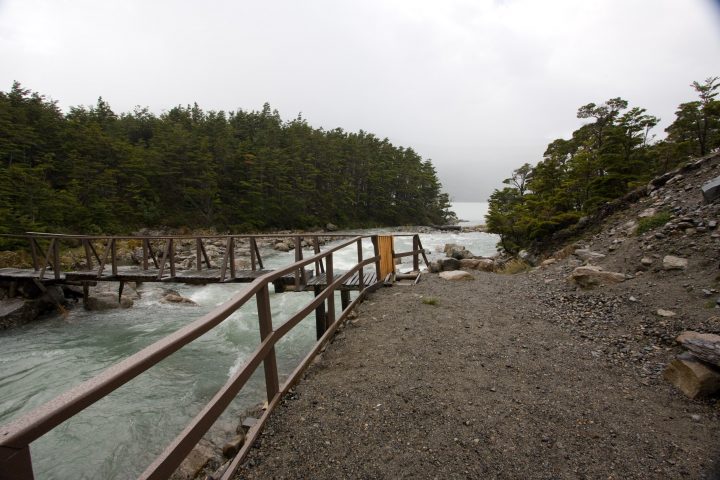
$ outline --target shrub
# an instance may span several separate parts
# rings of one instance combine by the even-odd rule
[[[636,230],[637,235],[641,235],[646,232],[661,226],[665,225],[671,218],[671,214],[666,211],[661,211],[652,216],[643,218],[639,220],[638,225],[637,232]]]

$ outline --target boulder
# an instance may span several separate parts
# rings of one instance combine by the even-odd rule
[[[333,232],[338,230],[338,227],[332,223],[327,223],[325,229],[330,232]]]
[[[428,267],[429,272],[433,273],[437,273],[441,271],[441,265],[440,263],[436,261],[431,261]]]
[[[290,251],[290,246],[286,243],[281,241],[281,242],[276,243],[273,248],[274,248],[274,250],[282,252],[286,252]]]
[[[646,218],[651,217],[657,214],[657,209],[653,208],[648,208],[644,210],[639,214],[638,213],[638,218]]]
[[[703,396],[709,396],[720,390],[720,373],[715,369],[700,361],[688,352],[685,352],[673,360],[668,366],[662,375],[664,379],[679,389],[687,396],[692,399]]]
[[[588,265],[575,268],[568,279],[583,288],[591,288],[595,286],[622,282],[627,278],[624,274],[615,272],[605,271],[600,267],[589,265]]]
[[[479,270],[489,272],[493,272],[495,268],[495,264],[494,260],[484,258],[486,259],[478,259],[478,262],[475,268],[477,270]]]
[[[679,257],[670,255],[666,255],[663,259],[663,270],[682,270],[687,268],[688,264],[688,260],[684,258]]]
[[[468,259],[473,258],[473,254],[463,246],[455,244],[445,244],[444,249],[445,255],[459,260],[464,259]]]
[[[701,189],[704,198],[707,203],[711,203],[717,200],[720,196],[720,176],[719,176],[702,185]]]
[[[197,305],[197,303],[190,299],[177,294],[166,294],[162,300],[169,303],[177,303],[186,304]]]
[[[41,312],[40,306],[38,300],[29,300],[18,298],[13,298],[0,301],[0,330],[2,330],[27,323],[35,319]]]
[[[91,311],[100,311],[119,308],[128,308],[132,307],[134,303],[132,299],[124,296],[118,301],[118,296],[114,294],[97,294],[88,298],[84,304],[84,309]]]
[[[541,266],[544,267],[552,265],[556,263],[557,261],[556,259],[551,257],[541,262]]]
[[[452,271],[461,269],[460,261],[454,258],[447,258],[439,261],[441,271]]]
[[[453,281],[470,280],[474,280],[474,277],[469,273],[465,271],[459,270],[453,271],[444,271],[439,273],[440,277],[446,280]]]
[[[576,249],[573,254],[584,261],[593,261],[602,259],[606,257],[603,253],[595,252],[589,249]]]
[[[464,258],[460,260],[459,261],[461,270],[462,269],[476,269],[477,266],[481,259]]]

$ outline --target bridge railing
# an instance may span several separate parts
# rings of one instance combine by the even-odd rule
[[[124,241],[142,250],[141,258],[136,260],[143,272],[153,271],[159,280],[169,273],[169,278],[174,278],[177,273],[177,250],[180,243],[195,243],[195,253],[191,268],[199,272],[206,270],[219,269],[220,282],[236,280],[236,249],[243,242],[250,256],[250,270],[254,272],[265,268],[258,241],[262,239],[288,239],[293,241],[296,261],[303,259],[302,242],[311,245],[315,254],[320,252],[321,242],[326,239],[337,239],[353,237],[352,235],[327,233],[318,234],[227,235],[97,236],[28,232],[24,234],[4,234],[0,236],[25,242],[35,271],[39,280],[43,280],[49,277],[59,281],[64,273],[62,258],[63,252],[76,251],[79,247],[81,259],[75,259],[76,267],[68,270],[94,271],[96,279],[101,279],[109,266],[111,276],[118,276],[118,268],[122,262],[119,253],[119,248]],[[207,242],[222,242],[224,249],[222,259],[214,264],[207,250]],[[322,262],[316,262],[315,268],[317,272],[324,272]],[[296,271],[296,283],[301,283],[300,277],[304,275],[305,271]]]
[[[193,322],[136,353],[16,420],[0,428],[0,480],[30,480],[34,478],[30,450],[31,443],[218,325],[241,307],[255,299],[258,316],[261,342],[246,360],[242,368],[226,382],[200,412],[141,475],[140,479],[164,479],[171,475],[237,395],[261,363],[264,367],[265,382],[268,407],[263,415],[248,432],[246,442],[225,471],[222,478],[227,480],[231,478],[270,414],[354,307],[363,299],[369,290],[378,287],[383,281],[379,270],[382,253],[378,249],[377,236],[357,236],[326,251],[298,261],[284,268],[264,274],[226,302]],[[270,302],[270,283],[308,265],[322,263],[328,280],[326,288],[316,294],[314,298],[282,324],[274,327]],[[316,309],[327,305],[325,330],[310,351],[284,382],[280,385],[275,352],[277,342]],[[358,296],[342,310],[336,319],[335,291],[357,272],[362,279],[362,269],[375,264],[377,281],[372,285],[362,285]],[[340,250],[357,243],[357,263],[347,271],[335,276],[334,254]],[[394,259],[412,254],[416,265],[420,254],[424,255],[419,237],[414,234],[412,252],[390,253]],[[374,246],[374,256],[363,259],[362,238],[370,238]]]

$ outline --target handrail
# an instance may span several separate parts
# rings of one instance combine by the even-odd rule
[[[377,237],[359,235],[328,250],[297,261],[281,269],[266,273],[249,283],[248,287],[205,315],[125,359],[19,418],[0,428],[0,479],[33,479],[33,475],[29,449],[29,444],[188,344],[219,324],[255,296],[257,303],[261,342],[239,371],[218,391],[214,397],[141,476],[148,479],[165,478],[173,473],[180,463],[225,409],[261,363],[264,362],[268,405],[274,405],[308,363],[308,356],[280,388],[274,350],[275,344],[304,318],[327,301],[329,324],[310,353],[316,352],[336,326],[364,296],[369,289],[378,286],[382,281],[378,274],[376,284],[363,286],[363,279],[359,296],[344,309],[337,322],[334,318],[334,292],[358,271],[362,277],[363,268],[372,264],[378,265]],[[315,298],[280,325],[273,329],[269,300],[269,284],[292,272],[300,270],[310,264],[322,263],[325,259],[326,288],[316,294]],[[333,270],[333,253],[357,243],[359,261],[349,270],[336,277]],[[362,259],[362,242],[363,238],[371,238],[376,248],[374,257]],[[414,263],[417,263],[419,235],[415,234],[413,240]]]

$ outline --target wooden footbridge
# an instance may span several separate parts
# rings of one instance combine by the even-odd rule
[[[82,285],[85,289],[99,281],[118,282],[121,290],[124,282],[173,282],[194,283],[246,282],[248,286],[220,306],[200,318],[10,423],[0,427],[0,480],[29,480],[34,478],[30,444],[53,429],[220,324],[243,305],[254,302],[257,310],[261,341],[239,370],[231,376],[210,401],[139,478],[144,479],[166,479],[171,475],[246,384],[259,365],[263,364],[268,406],[264,413],[248,430],[245,442],[237,453],[226,465],[220,479],[230,480],[273,410],[356,305],[372,290],[391,280],[394,274],[396,259],[412,256],[413,270],[419,271],[420,258],[427,260],[418,235],[364,236],[321,235],[338,243],[321,253],[319,237],[311,236],[314,255],[303,259],[302,235],[273,235],[294,239],[295,263],[273,271],[264,269],[257,241],[260,236],[226,236],[204,237],[192,236],[124,237],[76,236],[30,233],[24,235],[3,236],[27,244],[33,268],[0,269],[0,281],[11,287],[19,282],[32,282],[41,287],[54,284]],[[316,320],[318,339],[310,351],[284,382],[280,384],[274,347],[276,343],[314,311]],[[312,289],[316,296],[281,325],[274,325],[270,299],[270,284],[276,291]],[[194,270],[179,270],[176,265],[176,246],[190,241],[195,245]],[[124,243],[138,244],[143,254],[137,266],[121,266],[117,248]],[[333,257],[340,249],[357,247],[357,262],[347,271],[335,271]],[[205,247],[209,240],[225,242],[225,250],[220,265],[213,265]],[[249,246],[250,269],[236,269],[236,243]],[[84,258],[71,266],[63,265],[63,249],[80,250]],[[412,249],[406,252],[394,252],[394,237],[412,236]],[[374,255],[365,259],[363,253],[363,241],[371,241]],[[340,291],[342,307],[340,315],[336,315],[335,291]],[[350,290],[358,291],[357,297],[350,302]]]

